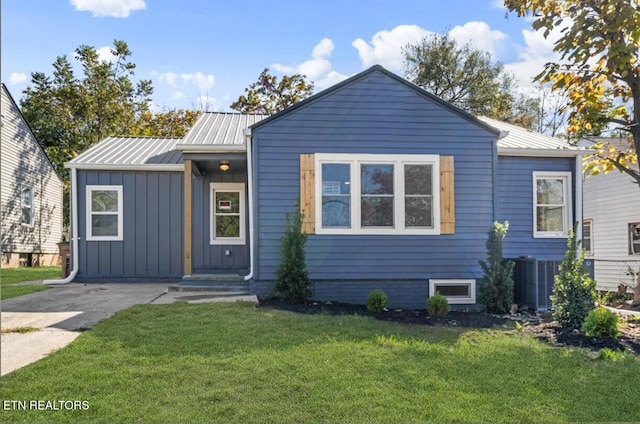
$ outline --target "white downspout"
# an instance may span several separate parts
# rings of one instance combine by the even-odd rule
[[[245,282],[252,279],[254,274],[254,223],[253,198],[254,194],[253,179],[252,154],[251,133],[251,129],[245,129],[244,134],[246,143],[247,165],[248,204],[249,214],[249,238],[250,258],[249,273],[244,278]]]
[[[583,165],[582,161],[583,157],[582,155],[577,155],[575,159],[576,160],[575,169],[576,167],[575,211],[575,219],[578,223],[576,231],[576,240],[582,241],[583,231],[582,232],[583,210]]]
[[[78,255],[78,225],[77,190],[77,176],[76,169],[74,166],[71,170],[71,185],[70,189],[71,203],[71,228],[72,250],[71,248],[72,256],[71,260],[72,262],[72,269],[67,277],[63,279],[53,280],[44,280],[42,284],[51,285],[58,285],[70,283],[77,275],[79,266]],[[62,258],[63,263],[63,267],[65,266],[64,262],[66,258]]]

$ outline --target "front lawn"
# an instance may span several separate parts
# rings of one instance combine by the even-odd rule
[[[49,287],[41,284],[29,285],[15,285],[16,283],[28,281],[60,278],[61,274],[61,266],[47,266],[43,267],[34,267],[2,268],[0,271],[0,283],[1,299],[3,300],[39,291],[45,290]]]
[[[636,383],[640,378],[640,359],[629,355],[604,355],[605,359],[591,360],[585,350],[552,348],[515,329],[471,330],[460,327],[424,326],[392,323],[359,316],[302,315],[244,304],[176,304],[166,305],[140,305],[121,312],[81,335],[69,346],[43,360],[3,377],[2,400],[87,401],[88,409],[43,411],[6,409],[1,412],[3,422],[242,422],[307,423],[328,422],[517,422],[640,421]]]

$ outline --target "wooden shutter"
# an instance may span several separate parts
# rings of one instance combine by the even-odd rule
[[[441,234],[455,234],[455,204],[454,181],[454,156],[440,156],[440,214]]]
[[[305,234],[315,234],[315,161],[314,154],[302,154],[300,157],[300,210],[303,215],[303,222],[302,229]]]

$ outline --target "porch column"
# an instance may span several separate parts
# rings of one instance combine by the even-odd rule
[[[186,158],[184,161],[184,275],[192,275],[192,160]]]

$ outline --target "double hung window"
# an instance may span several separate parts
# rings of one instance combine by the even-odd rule
[[[21,190],[20,203],[21,201],[21,224],[23,225],[32,226],[33,224],[34,213],[33,206],[33,187],[23,186]]]
[[[315,230],[319,234],[439,234],[439,222],[438,192],[439,182],[439,156],[431,155],[315,154],[316,168],[320,173],[316,178],[316,216],[320,217],[320,226]]]
[[[123,240],[123,194],[121,185],[90,185],[86,187],[87,204],[86,202],[87,215],[86,219],[87,223],[87,240],[100,241],[119,241]]]
[[[553,172],[533,172],[534,220],[534,237],[567,237],[572,220],[571,213],[572,202],[571,201],[571,172],[565,172],[555,173]]]

